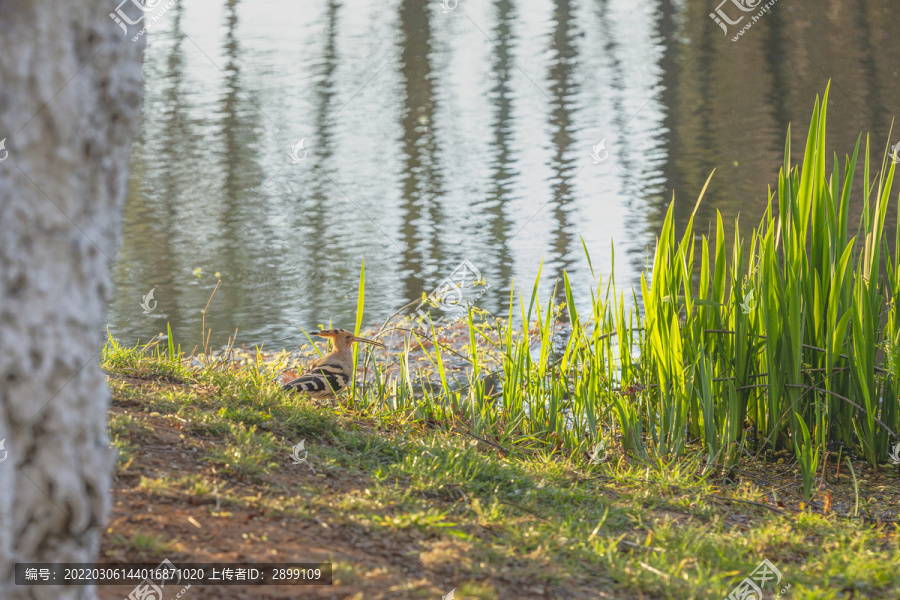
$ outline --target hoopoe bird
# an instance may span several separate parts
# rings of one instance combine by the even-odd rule
[[[352,344],[358,342],[366,343],[385,348],[384,344],[378,341],[357,337],[351,332],[340,329],[316,331],[315,335],[331,339],[333,346],[329,353],[317,359],[310,364],[306,373],[283,385],[282,389],[287,391],[304,392],[313,398],[331,398],[333,404],[335,395],[347,387],[354,375],[353,366]]]

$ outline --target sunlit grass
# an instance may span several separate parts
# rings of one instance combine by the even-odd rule
[[[258,477],[266,473],[277,464],[274,460],[279,444],[271,432],[258,432],[255,425],[248,427],[241,422],[230,424],[230,435],[224,446],[217,446],[209,459],[221,464],[230,472],[240,476]]]
[[[159,475],[153,467],[136,485],[141,492],[165,496],[168,503],[204,496],[210,516],[226,519],[247,508],[274,520],[300,519],[375,538],[396,537],[416,546],[427,564],[450,566],[461,573],[455,588],[490,597],[496,580],[528,580],[531,586],[575,585],[585,589],[617,589],[667,597],[722,598],[765,557],[780,567],[793,585],[792,592],[819,593],[832,587],[856,586],[885,596],[899,589],[900,548],[894,534],[860,522],[800,514],[792,519],[749,505],[724,504],[711,497],[722,495],[721,480],[711,481],[703,448],[689,445],[680,459],[651,453],[646,462],[611,452],[601,463],[590,465],[581,457],[531,442],[510,453],[458,432],[444,431],[424,423],[386,425],[375,414],[362,421],[356,414],[333,414],[300,397],[268,396],[269,383],[252,379],[240,370],[198,374],[196,384],[186,387],[174,382],[140,386],[143,407],[160,419],[178,418],[204,471]],[[253,394],[271,398],[274,417],[255,427],[241,423],[239,410],[221,411],[221,407],[257,406]],[[114,547],[133,553],[152,555],[172,547],[142,535],[139,539],[112,540]],[[323,480],[305,466],[291,466],[288,453],[298,431],[306,438],[310,461]],[[761,490],[743,483],[729,497],[759,503]],[[138,397],[115,386],[117,401],[138,406]],[[219,436],[191,425],[204,422],[228,426]],[[321,485],[330,479],[355,482],[350,491]],[[149,373],[162,358],[134,356]],[[367,580],[344,567],[340,579],[349,583]],[[295,420],[276,418],[280,410],[296,412]],[[744,517],[745,528],[734,528],[733,514]],[[867,498],[860,498],[860,514],[866,514]],[[118,416],[116,429],[131,421]],[[292,471],[288,480],[278,462]]]
[[[872,173],[869,142],[857,145],[840,173],[825,170],[826,93],[821,105],[817,99],[801,164],[792,166],[788,132],[784,164],[762,220],[748,240],[736,235],[730,251],[726,246],[725,224],[718,215],[714,239],[694,233],[693,216],[683,232],[675,232],[673,205],[669,207],[650,270],[641,277],[641,312],[626,308],[626,293],[617,289],[613,278],[594,273],[598,283],[589,307],[576,307],[568,277],[558,283],[564,301],[538,300],[540,273],[529,298],[511,298],[509,314],[502,320],[479,320],[478,311],[469,309],[469,381],[461,387],[448,380],[438,331],[408,330],[399,373],[388,377],[376,363],[365,362],[376,384],[354,392],[347,402],[355,411],[414,422],[461,426],[516,450],[539,446],[588,459],[599,443],[641,459],[681,457],[692,443],[705,449],[707,466],[736,466],[744,455],[793,451],[803,466],[803,494],[809,499],[816,491],[816,471],[830,442],[860,454],[873,466],[886,462],[889,444],[900,430],[900,405],[894,378],[900,367],[900,325],[896,313],[900,290],[900,228],[894,232],[891,251],[885,225],[895,166],[883,158],[880,171]],[[413,378],[405,366],[411,351],[424,352],[438,382],[413,394]],[[478,341],[494,346],[502,355],[502,393],[490,392]],[[858,232],[849,232],[851,193],[860,159],[865,183]],[[562,351],[552,347],[562,318],[572,330]],[[359,317],[365,293],[363,276],[359,296]],[[637,290],[627,291],[635,307]]]
[[[152,433],[152,429],[148,427],[139,419],[131,415],[122,414],[111,417],[108,426],[108,431],[111,447],[117,451],[117,465],[123,469],[134,457],[135,445],[134,441]]]
[[[174,552],[177,547],[177,542],[166,540],[159,536],[153,533],[141,532],[137,532],[128,537],[115,533],[111,537],[111,545],[114,548],[135,552],[140,556],[158,558],[165,558],[167,554]]]
[[[725,225],[718,216],[714,239],[695,235],[693,221],[677,233],[671,206],[661,231],[651,269],[642,278],[641,290],[617,290],[613,277],[594,273],[597,283],[589,306],[576,306],[568,276],[550,298],[538,299],[540,275],[527,298],[512,296],[504,319],[490,319],[471,308],[467,317],[469,367],[464,380],[453,379],[446,367],[449,349],[436,329],[408,331],[395,372],[361,352],[356,359],[369,376],[346,393],[336,411],[281,390],[278,376],[285,365],[261,362],[239,369],[220,356],[194,368],[169,335],[165,344],[124,349],[111,339],[103,355],[105,369],[147,382],[139,388],[115,377],[109,383],[118,400],[142,413],[176,417],[216,474],[267,487],[222,495],[223,503],[417,540],[430,560],[478,570],[483,577],[566,578],[590,590],[601,581],[660,597],[722,598],[765,557],[784,568],[794,598],[813,598],[828,593],[893,596],[900,590],[900,552],[896,532],[862,523],[879,509],[863,492],[852,462],[845,462],[857,495],[845,518],[782,510],[760,497],[770,492],[746,481],[723,493],[727,473],[758,461],[791,462],[797,476],[794,487],[808,503],[819,491],[823,469],[836,469],[826,456],[828,445],[883,466],[893,433],[900,430],[896,375],[900,370],[900,229],[886,236],[885,219],[895,167],[883,159],[880,171],[870,172],[870,148],[858,143],[842,172],[825,171],[825,110],[817,102],[800,166],[790,164],[790,149],[762,220],[749,239],[738,238],[726,249]],[[273,482],[293,445],[305,438],[313,477],[351,473],[361,488],[341,495],[308,483],[298,484],[290,498]],[[216,494],[218,510],[219,479],[159,479],[156,473],[138,486],[147,493]],[[112,443],[131,456],[147,433],[139,419],[117,415],[110,424]],[[850,198],[861,147],[864,187],[859,231],[848,232]],[[429,386],[408,369],[412,353],[424,353],[433,370]],[[491,585],[471,579],[457,586],[470,597],[495,597]],[[363,266],[358,303],[357,334],[364,322],[365,270]],[[485,346],[500,355],[499,363],[487,359]],[[569,333],[558,346],[563,322]]]

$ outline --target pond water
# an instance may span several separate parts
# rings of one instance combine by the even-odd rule
[[[547,298],[557,277],[568,271],[577,300],[586,303],[595,284],[584,256],[583,240],[598,274],[610,275],[614,243],[617,283],[637,283],[674,192],[678,224],[684,224],[710,171],[717,169],[697,217],[701,231],[712,227],[720,210],[730,232],[738,215],[745,233],[758,222],[781,164],[788,123],[794,148],[802,147],[814,99],[832,79],[828,148],[850,154],[859,132],[869,132],[880,160],[893,116],[900,114],[900,3],[884,0],[818,3],[780,0],[755,22],[732,1],[718,7],[736,25],[718,24],[709,16],[716,3],[691,1],[444,0],[360,1],[178,0],[147,32],[144,119],[133,149],[122,246],[113,273],[116,290],[109,312],[110,332],[126,344],[145,341],[171,323],[176,340],[189,349],[200,342],[202,312],[219,276],[222,281],[205,317],[216,348],[239,326],[238,343],[292,348],[303,339],[299,329],[327,325],[354,328],[360,264],[366,262],[365,324],[377,322],[434,288],[466,259],[491,287],[476,303],[489,311],[505,315],[511,283],[528,294],[543,260],[542,300]]]

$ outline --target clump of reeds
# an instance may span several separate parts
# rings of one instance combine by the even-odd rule
[[[468,386],[449,386],[442,368],[441,344],[419,345],[435,366],[442,384],[417,397],[410,393],[408,372],[392,385],[378,378],[377,393],[356,400],[369,409],[408,410],[411,417],[430,420],[462,419],[473,434],[539,442],[586,453],[614,430],[620,435],[622,450],[642,459],[649,453],[678,457],[693,440],[702,445],[711,462],[733,467],[743,451],[794,450],[803,469],[805,495],[811,495],[817,468],[830,441],[855,450],[874,465],[886,460],[890,442],[900,429],[896,373],[900,372],[900,321],[896,312],[900,291],[900,228],[895,228],[892,250],[885,235],[885,219],[895,168],[886,158],[875,175],[870,170],[870,145],[867,137],[863,156],[862,211],[855,236],[849,230],[849,209],[860,149],[859,139],[841,174],[836,155],[832,174],[825,167],[827,89],[821,106],[817,97],[801,165],[791,165],[790,131],[776,189],[769,192],[766,213],[748,240],[736,235],[728,251],[721,214],[717,216],[715,239],[695,238],[693,216],[680,236],[676,236],[671,205],[662,228],[651,269],[641,277],[642,312],[629,308],[611,278],[599,284],[587,313],[578,311],[566,276],[564,309],[572,333],[563,352],[553,352],[554,302],[538,303],[536,282],[527,305],[519,298],[519,313],[493,325],[503,357],[501,394],[487,393],[475,346],[476,336],[489,337],[470,312],[471,364]],[[535,327],[513,328],[515,320]],[[411,335],[412,346],[423,338]]]

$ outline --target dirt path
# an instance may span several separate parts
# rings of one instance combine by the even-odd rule
[[[315,473],[304,465],[270,475],[265,485],[223,477],[209,461],[200,460],[209,441],[185,435],[178,422],[169,417],[136,415],[154,430],[133,452],[131,463],[115,477],[112,490],[113,505],[108,528],[101,543],[104,560],[111,562],[154,562],[166,557],[174,563],[249,562],[331,562],[337,565],[334,586],[195,586],[182,594],[181,599],[261,600],[299,598],[343,599],[432,598],[436,600],[454,588],[460,576],[460,555],[466,543],[448,544],[442,553],[424,551],[416,536],[376,534],[360,526],[347,523],[326,508],[305,518],[286,516],[261,506],[234,506],[234,498],[263,499],[285,498],[301,481],[315,486],[323,494],[318,503],[347,494],[363,494],[371,483],[367,478],[331,473]],[[149,491],[141,484],[142,478],[176,480],[198,474],[222,482],[228,492],[228,502],[211,494],[192,496],[176,491]],[[501,598],[540,598],[565,597],[537,584],[523,589],[521,581],[502,582],[493,577],[491,583]],[[133,586],[97,586],[100,600],[120,600],[127,598]],[[175,598],[181,587],[166,588],[164,600]],[[134,413],[122,407],[111,409],[111,416]],[[156,538],[140,547],[145,537]]]

